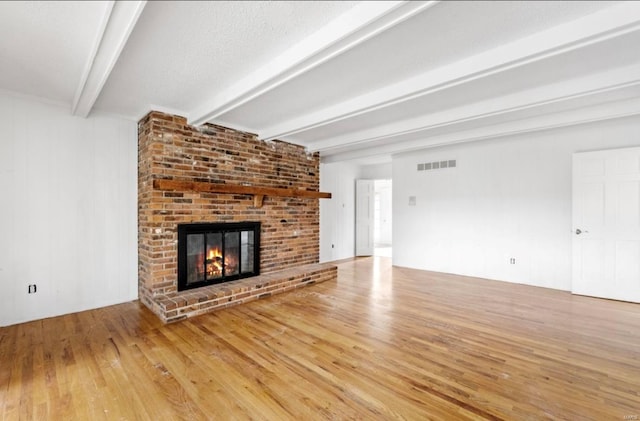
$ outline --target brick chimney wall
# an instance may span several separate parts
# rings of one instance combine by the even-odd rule
[[[307,264],[317,263],[319,259],[319,199],[308,199],[265,196],[262,208],[256,208],[251,195],[240,195],[154,190],[153,179],[168,179],[319,191],[319,156],[307,154],[302,147],[279,141],[265,142],[258,139],[256,135],[214,125],[206,125],[198,128],[188,125],[185,118],[153,111],[140,120],[138,128],[138,206],[139,294],[141,301],[151,308],[154,296],[175,292],[177,288],[177,227],[179,223],[261,221],[260,268],[262,274]]]

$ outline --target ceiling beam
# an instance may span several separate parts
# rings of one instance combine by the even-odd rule
[[[615,119],[640,115],[640,98],[635,98],[615,102],[602,104],[514,121],[429,137],[424,136],[390,144],[383,144],[379,146],[340,151],[321,157],[321,163],[328,163],[362,159],[369,157],[385,156],[450,145],[525,134]]]
[[[548,58],[611,39],[640,29],[640,2],[625,2],[619,5],[608,8],[581,18],[540,32],[419,75],[317,111],[300,116],[265,129],[260,132],[261,138],[266,140],[283,139],[294,134],[331,124],[352,117],[393,105],[397,105],[416,98],[503,72]]]
[[[84,118],[89,115],[113,68],[118,59],[146,4],[146,1],[110,1],[106,2],[102,20],[99,26],[95,41],[80,81],[76,91],[71,110],[73,115],[80,116]]]
[[[591,98],[605,98],[604,101],[608,100],[607,95],[613,96],[634,87],[634,95],[640,94],[640,64],[637,64],[568,80],[561,81],[521,91],[511,94],[480,101],[414,118],[398,121],[388,124],[369,127],[363,130],[352,132],[315,142],[306,143],[307,150],[324,154],[334,149],[343,149],[351,146],[362,148],[383,140],[393,142],[395,138],[413,133],[427,132],[431,130],[475,121],[479,124],[483,124],[483,120],[504,116],[508,118],[511,114],[533,109],[541,114],[551,107],[556,107],[578,101],[588,102]]]
[[[188,114],[192,117],[189,123],[196,126],[213,120],[274,89],[286,82],[318,66],[398,24],[437,3],[437,1],[416,2],[412,1],[392,1],[388,2],[361,2],[348,11],[314,33],[291,47],[269,63],[218,94]]]

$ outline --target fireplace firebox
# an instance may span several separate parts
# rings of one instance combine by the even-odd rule
[[[242,222],[238,223],[212,223],[178,224],[178,290],[180,291],[229,281],[259,275],[260,249],[260,222]]]

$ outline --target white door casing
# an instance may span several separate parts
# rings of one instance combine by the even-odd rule
[[[572,292],[578,294],[640,303],[640,148],[627,148],[623,149],[578,153],[573,154],[573,237]]]

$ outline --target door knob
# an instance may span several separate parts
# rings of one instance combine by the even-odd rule
[[[579,229],[576,229],[575,234],[578,235],[582,234],[583,233],[588,233],[588,231],[583,231]]]

